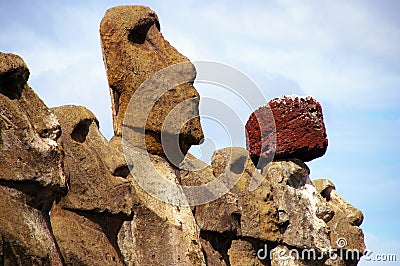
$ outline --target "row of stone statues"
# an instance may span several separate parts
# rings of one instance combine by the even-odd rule
[[[361,255],[365,248],[362,231],[359,227],[363,219],[362,213],[338,195],[333,184],[325,179],[310,181],[310,171],[304,162],[323,155],[326,151],[327,141],[320,105],[311,98],[285,97],[273,100],[252,114],[246,127],[248,148],[227,148],[215,151],[210,165],[197,159],[188,152],[191,145],[199,144],[204,137],[198,114],[199,94],[193,86],[196,73],[189,61],[167,42],[160,33],[160,25],[156,14],[149,8],[141,6],[120,6],[108,10],[101,22],[100,31],[103,53],[111,94],[114,136],[109,142],[99,131],[99,123],[93,113],[81,106],[64,106],[48,109],[28,84],[29,71],[24,61],[17,55],[0,53],[0,264],[5,265],[356,265],[360,257],[348,257],[345,251],[356,251]],[[190,204],[190,197],[211,197],[220,192],[206,186],[201,195],[190,195],[188,188],[214,182],[220,179],[219,188],[226,188],[222,196],[199,205]],[[145,183],[164,195],[172,192],[159,185],[160,178],[178,187],[184,196],[179,205],[174,201],[162,200],[147,190]],[[151,108],[146,112],[139,108],[130,108],[133,97],[147,79],[151,81],[137,104],[151,103]],[[157,76],[159,71],[178,63],[185,63],[176,76]],[[161,78],[170,86],[159,98],[154,96]],[[289,256],[295,251],[299,253],[306,250],[314,250],[317,256],[310,258]],[[166,147],[173,147],[179,156],[172,161],[166,154]],[[170,117],[176,107],[187,100],[192,101],[174,116]],[[165,119],[177,122],[173,130],[165,129]],[[188,76],[188,82],[175,84],[175,78],[182,75]],[[271,127],[267,108],[277,124]],[[258,186],[249,190],[252,180],[257,180]],[[175,141],[177,145],[169,146],[165,144]],[[127,157],[135,157],[131,165]]]

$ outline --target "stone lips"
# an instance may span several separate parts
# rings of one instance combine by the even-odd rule
[[[324,155],[327,149],[328,141],[324,123],[321,105],[311,97],[301,97],[294,95],[272,99],[268,104],[261,107],[251,114],[246,124],[246,140],[247,148],[254,162],[259,162],[261,168],[266,163],[263,161],[270,161],[273,159],[285,159],[296,158],[306,162],[315,159]],[[273,139],[274,134],[276,134],[276,143]],[[272,112],[273,120],[269,111],[269,108]],[[276,129],[274,132],[274,125]]]

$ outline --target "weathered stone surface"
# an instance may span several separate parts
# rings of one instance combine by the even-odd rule
[[[215,152],[211,163],[214,171],[218,177],[218,173],[237,174],[241,175],[238,181],[231,191],[238,199],[240,221],[241,235],[247,237],[251,237],[257,239],[269,241],[280,241],[281,237],[279,233],[279,225],[277,209],[275,205],[269,181],[262,177],[255,167],[251,160],[248,152],[242,148],[225,148]],[[256,188],[252,191],[253,182],[260,182]]]
[[[60,121],[63,133],[59,141],[65,151],[64,170],[69,179],[69,193],[54,206],[51,215],[51,222],[56,239],[60,247],[61,252],[67,264],[82,265],[123,265],[123,260],[117,244],[117,235],[123,221],[131,219],[133,202],[130,182],[124,178],[129,172],[121,153],[111,147],[108,142],[101,134],[98,128],[98,122],[94,115],[84,107],[76,106],[63,106],[52,109]]]
[[[246,124],[247,146],[253,160],[256,164],[260,159],[260,168],[273,159],[285,159],[296,158],[306,162],[325,155],[328,143],[322,112],[320,104],[311,97],[305,98],[293,95],[273,99],[266,105],[261,107],[251,114]]]
[[[48,221],[49,219],[48,214],[39,209],[34,205],[37,198],[46,193],[43,188],[36,187],[37,191],[37,195],[33,196],[27,195],[24,191],[25,188],[23,184],[15,184],[15,188],[3,185],[0,185],[0,207],[1,211],[0,218],[0,265],[63,265],[61,256],[55,241]]]
[[[22,91],[23,91],[30,74],[29,70],[22,58],[17,55],[11,54],[0,53],[0,93],[12,99],[20,98]]]
[[[227,265],[225,261],[224,262],[224,257],[221,253],[214,249],[210,242],[204,239],[200,239],[205,258],[206,262],[206,265],[211,266],[225,266]]]
[[[332,218],[333,213],[322,196],[318,194],[309,177],[309,170],[307,166],[299,160],[287,161],[271,162],[263,169],[262,174],[270,182],[272,189],[272,193],[275,204],[277,205],[283,238],[283,243],[300,249],[311,248],[317,251],[330,250],[329,228],[326,223]]]
[[[324,260],[318,261],[318,254],[314,254],[313,252],[309,253],[306,251],[293,249],[289,249],[288,247],[283,245],[279,245],[270,252],[271,256],[271,266],[321,266],[325,265]]]
[[[95,213],[82,211],[72,211],[56,207],[52,210],[51,217],[51,223],[55,237],[65,261],[66,265],[124,265],[121,254],[116,241],[116,237],[122,224],[122,218],[109,215],[100,215]]]
[[[268,181],[262,177],[253,164],[247,151],[242,148],[225,148],[215,152],[212,161],[211,167],[206,167],[199,171],[189,172],[182,171],[181,176],[182,185],[190,186],[204,184],[223,175],[230,177],[231,182],[237,182],[231,186],[228,181],[225,186],[232,187],[226,194],[219,198],[206,204],[196,206],[194,211],[196,220],[202,230],[220,233],[230,233],[234,235],[254,238],[263,240],[274,241],[281,241],[281,236],[279,230],[278,212],[272,197],[271,187]],[[253,180],[261,180],[260,184],[254,191],[249,191]]]
[[[238,203],[238,197],[226,189],[227,193],[211,202],[203,205],[193,206],[196,220],[201,229],[205,231],[210,231],[222,233],[227,232],[240,232],[240,213]],[[211,182],[216,179],[214,172],[212,167],[199,160],[189,153],[180,166],[182,168],[179,174],[182,185],[189,186],[199,186]],[[209,190],[202,194],[204,195],[196,195],[199,197],[204,197],[215,198],[214,191]],[[190,169],[199,169],[192,171]]]
[[[230,248],[228,252],[230,264],[232,266],[240,266],[244,265],[253,266],[260,266],[265,265],[257,256],[257,248],[254,247],[252,243],[247,241],[241,240],[233,240]]]
[[[118,236],[118,242],[127,265],[205,265],[205,261],[200,242],[200,231],[195,221],[190,207],[180,206],[175,206],[169,203],[164,202],[151,195],[142,188],[132,176],[129,176],[137,203],[134,207],[134,217],[132,221],[125,222]],[[149,156],[153,167],[149,167],[139,160],[133,167],[135,168],[132,172],[141,174],[146,180],[155,180],[158,178],[165,178],[173,182],[179,183],[176,169],[165,159],[156,155],[148,155],[145,151],[138,148],[132,148],[131,156]],[[112,146],[122,150],[120,137],[114,137],[111,141]]]
[[[0,179],[10,181],[33,181],[43,187],[51,186],[57,189],[65,189],[65,179],[61,171],[60,163],[61,153],[55,141],[60,135],[60,126],[57,120],[41,100],[26,83],[29,73],[23,60],[18,55],[0,53],[1,62],[0,69],[5,72],[0,72],[0,102],[1,106],[0,113],[0,144],[2,144],[0,166],[1,171]]]
[[[334,259],[328,258],[330,259],[327,259],[323,265],[326,266],[348,266],[353,264],[346,264],[346,262],[342,259],[339,257],[335,257]],[[358,265],[356,264],[358,263],[354,264],[352,265]]]
[[[142,129],[146,128],[146,146],[148,151],[154,154],[163,155],[164,151],[161,142],[161,131],[165,132],[167,137],[178,141],[183,155],[187,152],[191,144],[198,144],[203,138],[198,112],[198,105],[199,95],[192,84],[196,75],[195,69],[186,57],[182,55],[163,38],[157,16],[150,8],[141,6],[120,6],[109,9],[102,20],[100,27],[100,31],[103,53],[110,89],[112,101],[114,132],[116,136],[122,136],[122,123],[131,129],[130,136],[132,143],[142,148],[141,137]],[[172,65],[187,62],[179,68],[172,71],[161,78],[156,77],[148,83],[145,92],[141,94],[141,98],[134,103],[138,106],[132,110],[127,110],[130,100],[141,84],[158,71]],[[179,112],[174,113],[167,124],[172,126],[161,129],[167,117],[173,114],[172,110],[178,105],[191,98],[190,104],[186,101],[184,105],[189,108],[184,108]],[[162,95],[157,95],[156,90],[162,87],[172,88]],[[180,84],[179,79],[183,76],[187,78],[184,84]],[[132,113],[132,117],[124,120],[127,111]],[[189,120],[179,121],[179,117],[189,117]],[[151,111],[144,108],[150,103]]]
[[[332,247],[336,249],[338,248],[342,248],[346,250],[358,250],[359,254],[363,254],[366,247],[364,241],[364,236],[360,226],[363,221],[363,216],[362,212],[350,204],[338,194],[334,185],[332,182],[326,179],[320,179],[312,181],[320,194],[325,198],[328,204],[334,210],[334,216],[328,223],[331,231],[330,235]]]
[[[338,195],[333,184],[327,180],[309,181],[309,168],[299,159],[310,160],[324,154],[327,143],[320,105],[311,98],[284,97],[272,100],[268,105],[272,111],[268,114],[265,106],[253,113],[246,127],[251,155],[243,148],[227,148],[216,151],[209,166],[187,153],[190,145],[198,143],[203,136],[198,116],[198,94],[192,85],[196,74],[193,65],[163,39],[156,14],[147,7],[129,6],[113,8],[107,11],[100,28],[103,52],[112,97],[115,137],[109,142],[99,133],[98,122],[94,115],[84,107],[66,106],[53,109],[61,121],[63,134],[58,120],[27,84],[29,70],[21,58],[15,55],[0,53],[0,233],[0,265],[268,265],[356,265],[358,260],[345,258],[314,260],[281,256],[309,250],[328,251],[332,248],[343,248],[344,252],[356,250],[362,253],[365,248],[362,231],[359,227],[363,219],[362,213]],[[271,158],[276,144],[278,161],[268,163],[260,174],[254,165],[261,157],[259,168]],[[184,186],[198,186],[216,181],[217,188],[209,186],[197,193]],[[258,258],[259,251],[267,246],[273,251],[263,259]],[[188,63],[168,72],[160,69],[182,62]],[[128,110],[131,97],[141,93],[132,110]],[[167,180],[179,186],[177,190],[171,189],[159,180]],[[134,148],[122,151],[122,139]],[[205,204],[192,206],[197,197]],[[164,87],[173,89],[158,97]],[[125,128],[129,136],[120,136]],[[179,84],[181,77],[187,78],[183,84]],[[140,91],[143,84],[147,86],[145,91]],[[215,198],[222,190],[227,192]],[[143,186],[146,182],[150,182],[150,187]],[[276,140],[273,132],[276,125]]]
[[[69,179],[69,183],[70,189],[67,196],[62,199],[58,204],[61,208],[74,210],[102,212],[112,214],[118,214],[122,213],[129,216],[132,210],[132,198],[130,182],[124,178],[130,173],[122,154],[108,144],[108,142],[99,130],[98,121],[92,112],[81,106],[64,106],[51,109],[59,119],[62,126],[63,133],[59,141],[65,151],[64,170]]]
[[[49,218],[48,213],[55,199],[66,193],[66,180],[63,174],[61,161],[62,154],[56,142],[60,134],[60,125],[55,117],[27,84],[29,72],[23,60],[17,55],[0,53],[0,192],[0,264],[9,265],[33,264],[38,265],[62,265],[62,260],[56,245],[48,222]]]

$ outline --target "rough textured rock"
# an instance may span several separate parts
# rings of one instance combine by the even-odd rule
[[[257,256],[257,254],[258,248],[255,248],[253,244],[251,242],[242,240],[233,240],[230,248],[228,252],[230,264],[232,266],[240,266],[244,265],[253,266],[259,266],[266,265],[266,262],[261,261]]]
[[[318,192],[326,199],[328,204],[334,211],[334,216],[328,223],[331,230],[330,236],[332,248],[336,249],[341,248],[345,250],[353,250],[358,251],[361,256],[366,248],[364,241],[364,236],[360,226],[363,221],[363,216],[362,212],[350,204],[337,193],[334,184],[330,181],[326,179],[313,180]],[[345,257],[344,259],[348,265],[355,265],[354,260],[350,258],[347,262]]]
[[[24,89],[30,74],[29,70],[22,58],[17,55],[12,54],[0,53],[0,93],[6,96],[11,99],[17,99],[21,97],[22,92]]]
[[[112,100],[115,137],[109,142],[101,135],[96,117],[87,108],[76,106],[64,106],[49,110],[27,84],[29,70],[21,58],[15,55],[0,53],[0,235],[0,265],[348,265],[356,265],[359,260],[347,257],[329,258],[327,252],[334,248],[342,248],[335,255],[356,251],[360,254],[365,248],[362,231],[359,227],[363,219],[362,213],[338,195],[333,184],[327,180],[310,181],[308,167],[302,162],[324,155],[327,143],[320,105],[311,98],[285,97],[273,100],[252,114],[246,126],[249,152],[241,148],[225,148],[215,152],[210,166],[187,153],[190,145],[198,143],[203,136],[198,115],[198,94],[192,85],[196,73],[193,65],[162,38],[157,15],[149,8],[138,6],[114,7],[107,11],[100,28],[104,61],[106,66]],[[275,147],[279,161],[271,162]],[[257,160],[263,169],[261,174],[254,164]],[[303,257],[315,251],[316,259]],[[201,187],[201,190],[191,190],[190,186]],[[186,61],[178,67],[168,67]],[[193,204],[197,199],[202,204]]]
[[[76,106],[63,106],[52,109],[59,119],[64,133],[58,141],[65,151],[64,170],[69,179],[69,193],[53,207],[51,215],[51,223],[62,254],[67,264],[80,265],[123,265],[122,257],[117,244],[117,235],[123,221],[131,219],[133,202],[130,182],[125,179],[129,172],[121,153],[111,147],[108,142],[101,134],[98,127],[98,122],[94,115],[84,107]]]
[[[332,259],[330,258],[325,261],[323,265],[330,266],[344,266],[353,265],[357,265],[357,263],[353,264],[346,264],[346,262],[342,259],[340,257],[336,257]]]
[[[138,185],[136,180],[129,176],[135,197],[138,203],[134,205],[134,215],[133,220],[124,223],[118,237],[118,242],[127,265],[205,265],[205,261],[200,242],[200,231],[195,221],[190,207],[180,206],[176,206],[162,201],[151,195]],[[133,172],[137,171],[143,175],[147,180],[157,179],[158,172],[162,178],[166,178],[174,182],[178,183],[177,169],[172,166],[166,159],[156,155],[150,155],[150,159],[153,166],[154,167],[150,168],[144,165],[140,165],[140,161],[134,167]],[[115,136],[111,141],[112,146],[121,149],[121,139]],[[142,153],[147,156],[146,152],[138,148],[131,150],[138,156]]]
[[[211,266],[225,266],[227,265],[224,259],[224,257],[221,253],[214,249],[210,242],[204,239],[200,239],[204,255],[206,261],[206,265]]]
[[[84,211],[94,211],[100,213],[107,213],[116,215],[122,213],[129,216],[132,210],[132,196],[130,182],[125,179],[129,171],[122,153],[118,152],[115,148],[111,147],[108,142],[99,130],[98,121],[92,112],[81,106],[64,106],[51,109],[58,118],[62,126],[63,133],[59,141],[63,148],[65,153],[64,166],[64,172],[69,178],[69,185],[70,189],[68,193],[57,205],[65,209]]]
[[[251,114],[246,124],[247,146],[253,160],[256,164],[260,159],[260,168],[273,159],[285,159],[296,158],[306,162],[325,155],[328,143],[322,112],[320,104],[311,97],[305,98],[293,95],[273,99],[266,105],[261,107]]]
[[[309,177],[309,170],[307,166],[299,160],[287,161],[271,162],[262,170],[262,175],[266,177],[271,184],[272,188],[272,194],[279,213],[279,221],[282,226],[283,243],[300,249],[311,248],[319,252],[330,249],[329,229],[326,223],[332,218],[333,213],[322,196],[318,194]]]
[[[238,197],[226,189],[227,193],[221,197],[209,203],[197,206],[193,206],[196,220],[201,229],[205,231],[212,231],[220,233],[229,232],[240,232],[240,213],[238,203]],[[182,167],[179,174],[180,174],[181,183],[186,186],[199,186],[210,182],[216,179],[212,167],[199,160],[189,153],[180,166]],[[202,196],[213,198],[214,196],[214,191],[208,191]],[[183,169],[199,169],[195,171],[189,171]]]
[[[141,6],[120,6],[108,9],[101,22],[100,31],[103,53],[110,89],[112,101],[114,131],[116,136],[122,136],[122,124],[124,123],[131,128],[132,140],[141,148],[140,137],[143,126],[139,123],[144,121],[146,132],[146,145],[149,152],[160,155],[164,153],[161,141],[161,134],[163,123],[167,117],[176,106],[186,100],[193,99],[189,108],[181,108],[183,112],[193,119],[179,122],[179,117],[187,117],[178,111],[171,120],[172,124],[176,124],[171,131],[164,129],[171,139],[179,139],[180,149],[185,154],[192,144],[198,144],[203,138],[198,112],[198,105],[199,95],[192,84],[196,74],[193,66],[186,57],[182,55],[164,39],[160,31],[160,26],[157,15],[150,8]],[[187,62],[176,72],[172,71],[166,78],[160,79],[155,78],[148,85],[147,92],[143,94],[143,98],[134,104],[152,104],[151,113],[140,107],[133,110],[127,110],[131,98],[143,82],[160,70],[172,65]],[[155,94],[154,90],[167,83],[171,89],[159,98]],[[180,85],[176,83],[181,75],[187,76],[188,81]],[[134,111],[135,118],[124,120],[126,112]]]
[[[302,250],[290,249],[286,246],[280,245],[270,251],[271,259],[271,266],[317,266],[324,265],[324,260],[318,261],[318,253],[314,256],[312,252],[311,253],[305,252]]]
[[[202,230],[220,233],[227,233],[239,236],[250,237],[263,240],[274,241],[280,241],[281,237],[279,231],[279,226],[277,209],[274,204],[270,185],[268,181],[262,177],[253,164],[247,151],[242,148],[225,148],[215,152],[212,161],[212,167],[208,166],[199,171],[188,172],[184,171],[181,172],[181,180],[183,185],[200,185],[208,182],[223,175],[231,176],[231,180],[236,183],[225,195],[215,200],[203,205],[196,206],[194,211],[196,220]],[[250,192],[251,183],[253,179],[262,180],[259,186],[254,190]],[[193,159],[192,163],[197,161]]]
[[[268,241],[280,241],[281,237],[279,233],[279,225],[277,209],[275,205],[269,181],[262,177],[255,167],[251,160],[248,152],[242,148],[225,148],[215,152],[211,163],[213,170],[217,177],[221,174],[239,174],[240,177],[234,187],[230,191],[238,200],[240,223],[240,232],[242,236]],[[253,182],[260,181],[259,186],[252,190]]]
[[[32,264],[39,265],[62,265],[62,260],[50,228],[48,213],[55,199],[66,193],[66,180],[62,170],[62,154],[56,142],[60,134],[60,125],[55,117],[28,85],[29,70],[23,60],[17,55],[0,53],[0,192],[0,265],[11,265]]]
[[[187,172],[181,171],[181,180],[184,185],[198,185],[209,182],[222,174],[239,174],[240,178],[231,180],[238,180],[233,188],[224,196],[206,204],[194,207],[194,215],[202,231],[203,245],[209,254],[224,258],[225,263],[233,265],[231,260],[252,265],[259,265],[256,263],[264,263],[254,256],[256,248],[251,249],[251,244],[243,242],[247,239],[254,239],[271,243],[282,243],[300,250],[305,249],[313,249],[319,252],[331,250],[328,222],[332,218],[333,212],[324,199],[316,190],[309,178],[309,168],[300,160],[272,162],[263,169],[264,174],[260,175],[253,164],[247,151],[240,148],[226,148],[215,152],[212,161],[211,166],[201,165],[203,163],[190,158],[191,164],[199,164],[201,171]],[[305,265],[323,265],[323,261],[307,261]],[[258,186],[250,192],[251,184],[255,180],[260,181]],[[229,241],[234,248],[228,250],[224,241]],[[291,264],[276,264],[279,265],[303,265],[298,261]]]
[[[215,152],[213,157],[211,166],[207,165],[188,154],[186,159],[180,166],[185,169],[200,169],[196,171],[180,170],[180,178],[183,185],[192,186],[198,186],[212,181],[223,176],[228,176],[230,181],[224,183],[227,187],[227,193],[213,201],[193,207],[193,212],[197,222],[201,229],[202,245],[208,265],[248,265],[243,263],[252,261],[257,265],[263,265],[254,255],[256,249],[251,250],[251,246],[266,240],[280,242],[281,238],[277,209],[274,203],[269,182],[261,176],[253,164],[247,151],[242,148],[225,148]],[[259,186],[250,191],[254,181],[260,181]],[[241,241],[242,238],[253,239],[255,243],[251,243],[246,240]],[[212,196],[213,191],[209,191],[208,196]],[[217,264],[218,260],[223,263]]]
[[[65,189],[65,180],[60,167],[61,154],[56,142],[61,133],[59,124],[56,118],[28,85],[27,80],[29,75],[29,71],[21,58],[17,55],[0,53],[0,68],[2,72],[0,72],[0,102],[1,106],[0,113],[1,122],[0,127],[0,144],[2,145],[0,165],[1,172],[0,177],[1,180],[24,182],[25,181],[31,181],[43,187],[54,187],[55,190],[60,189]]]
[[[24,186],[19,184],[13,188],[3,185],[0,186],[0,207],[1,211],[0,218],[0,265],[62,265],[62,259],[53,236],[49,222],[48,214],[38,208],[33,204],[29,204],[36,200],[36,196],[27,195],[24,191]],[[40,195],[44,189],[38,190],[36,194]]]

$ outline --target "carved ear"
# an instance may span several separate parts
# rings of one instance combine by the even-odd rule
[[[6,96],[11,99],[19,99],[27,81],[29,77],[29,70],[22,58],[16,55],[12,54],[8,54],[0,53],[0,93]]]
[[[87,135],[89,132],[90,125],[92,124],[93,120],[91,119],[83,119],[85,120],[81,120],[74,128],[71,134],[71,138],[75,141],[81,143],[85,142],[86,140]]]

